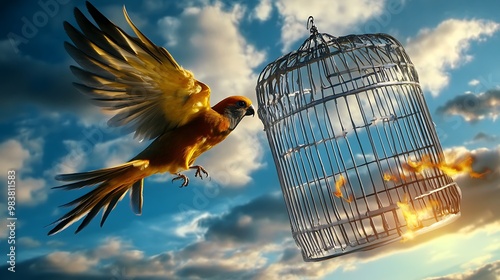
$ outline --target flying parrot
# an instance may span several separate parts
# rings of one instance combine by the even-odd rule
[[[208,176],[208,172],[201,166],[193,164],[197,157],[222,141],[232,132],[244,117],[256,114],[250,100],[243,96],[231,96],[224,99],[211,108],[210,103],[210,87],[195,79],[193,73],[181,67],[167,50],[154,44],[133,24],[124,6],[123,11],[126,20],[137,37],[130,36],[100,13],[92,4],[86,2],[87,9],[97,25],[92,24],[78,8],[73,11],[80,31],[66,21],[64,27],[73,44],[65,42],[65,49],[81,67],[71,66],[71,71],[82,83],[74,83],[77,89],[91,98],[97,105],[115,114],[107,123],[111,126],[125,126],[135,132],[135,136],[147,139],[154,139],[149,146],[126,163],[116,166],[87,172],[57,175],[56,179],[67,183],[54,188],[69,190],[91,186],[95,186],[90,192],[62,206],[73,207],[70,211],[54,222],[55,227],[47,233],[51,235],[58,233],[85,216],[75,233],[83,229],[103,209],[103,214],[100,223],[101,227],[118,202],[130,191],[131,208],[138,215],[142,214],[144,178],[154,174],[168,172],[177,176],[172,180],[182,180],[181,188],[187,186],[189,182],[188,177],[180,172],[195,168],[195,177]]]

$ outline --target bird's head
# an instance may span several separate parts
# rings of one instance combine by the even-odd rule
[[[254,116],[255,114],[255,110],[249,98],[242,96],[232,96],[222,100],[213,107],[214,110],[228,118],[230,123],[229,129],[233,130],[243,118],[243,117],[251,115]]]

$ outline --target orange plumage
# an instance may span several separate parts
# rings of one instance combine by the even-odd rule
[[[189,178],[180,172],[190,169],[196,169],[195,176],[202,178],[209,173],[202,167],[194,164],[197,157],[225,139],[244,117],[255,113],[250,100],[243,96],[231,96],[210,107],[210,88],[194,78],[193,74],[179,65],[167,50],[154,44],[134,26],[124,7],[125,17],[137,37],[130,36],[110,21],[88,2],[87,7],[97,26],[91,23],[79,9],[75,9],[75,16],[81,32],[65,21],[64,27],[73,44],[65,43],[66,50],[81,67],[72,66],[71,70],[82,82],[74,84],[77,88],[106,110],[116,114],[107,122],[112,126],[126,126],[133,130],[138,137],[155,139],[150,145],[127,163],[109,168],[80,173],[57,175],[56,179],[70,183],[58,187],[66,190],[95,186],[90,192],[64,205],[74,207],[69,212],[56,221],[56,226],[47,234],[51,235],[63,230],[67,227],[85,216],[76,233],[82,229],[102,210],[104,211],[101,221],[101,227],[109,214],[126,193],[130,191],[132,209],[137,214],[141,214],[143,201],[142,197],[143,179],[153,174],[167,172],[178,175],[172,180],[182,180],[181,187],[188,186]]]

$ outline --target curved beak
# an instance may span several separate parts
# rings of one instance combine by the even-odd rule
[[[253,106],[254,105],[250,105],[246,110],[245,116],[249,116],[250,115],[254,116],[255,114],[255,110]]]

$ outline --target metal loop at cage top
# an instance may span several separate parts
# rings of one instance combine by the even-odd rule
[[[314,20],[313,16],[309,16],[308,20],[307,21],[307,29],[310,31],[311,35],[316,35],[318,32],[318,30],[314,23]]]
[[[402,238],[410,230],[419,234],[452,221],[460,214],[460,190],[450,177],[437,168],[430,168],[420,172],[409,172],[408,163],[426,158],[435,162],[442,161],[442,149],[421,90],[416,70],[401,44],[388,34],[370,34],[335,37],[317,30],[311,17],[307,26],[311,34],[297,50],[283,56],[266,66],[260,74],[256,88],[259,109],[258,114],[263,123],[276,167],[288,213],[293,237],[301,250],[305,261],[321,260],[360,250],[371,249]],[[425,212],[415,224],[408,223],[408,213]]]

